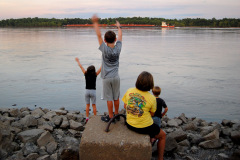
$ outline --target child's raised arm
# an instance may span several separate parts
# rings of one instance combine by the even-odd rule
[[[122,41],[122,30],[119,22],[117,21],[116,20],[116,25],[118,29],[118,36],[117,40],[120,41]]]
[[[100,66],[100,67],[96,73],[96,76],[97,74],[98,76],[101,71],[102,66]]]
[[[84,75],[86,71],[85,70],[81,64],[78,58],[76,57],[75,59],[81,69],[83,73]]]
[[[100,29],[98,25],[98,23],[99,17],[98,19],[97,15],[94,14],[92,18],[92,20],[95,31],[96,32],[99,43],[100,46],[103,42],[103,39],[102,38]]]

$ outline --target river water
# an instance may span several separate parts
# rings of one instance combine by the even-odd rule
[[[162,89],[161,97],[165,100],[169,110],[167,114],[172,118],[178,116],[182,113],[185,113],[187,117],[196,117],[204,119],[208,121],[216,121],[220,122],[223,119],[235,119],[240,118],[240,29],[196,28],[179,28],[171,29],[149,28],[130,28],[128,29],[123,29],[123,46],[120,58],[120,65],[119,72],[121,80],[121,98],[127,89],[134,86],[138,75],[143,71],[149,71],[154,77],[155,85],[159,85]],[[0,28],[0,108],[15,108],[28,107],[32,109],[36,106],[39,107],[53,109],[64,107],[69,110],[79,110],[84,112],[85,106],[85,79],[80,69],[75,61],[75,57],[79,57],[81,63],[86,68],[90,65],[94,65],[98,69],[101,64],[101,53],[98,49],[98,42],[93,28]],[[100,75],[97,80],[97,108],[100,114],[107,111],[106,102],[100,99],[102,88]],[[102,33],[106,32],[109,28],[101,28]],[[124,108],[121,100],[120,109]]]

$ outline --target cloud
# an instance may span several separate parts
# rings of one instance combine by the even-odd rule
[[[226,1],[222,0],[170,0],[166,1],[152,0],[101,0],[103,1],[95,0],[43,0],[39,1],[27,0],[7,0],[9,1],[0,0],[0,19],[13,18],[31,17],[58,18],[90,18],[93,13],[98,13],[100,17],[104,18],[113,17],[131,17],[135,16],[148,17],[176,18],[196,18],[196,17],[203,18],[213,18],[211,17],[222,18],[226,17],[229,18],[240,18],[240,10],[239,12],[240,5],[239,0],[230,0]]]

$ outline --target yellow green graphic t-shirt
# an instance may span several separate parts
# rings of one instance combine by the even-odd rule
[[[122,100],[126,105],[127,123],[132,126],[138,128],[144,128],[149,126],[153,124],[153,121],[150,112],[153,112],[153,114],[156,110],[156,99],[152,94],[147,91],[141,91],[136,88],[129,88],[123,97]]]

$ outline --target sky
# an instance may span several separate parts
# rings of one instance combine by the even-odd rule
[[[32,18],[36,17],[43,18],[55,18],[59,19],[68,18],[91,18],[93,14],[97,14],[100,18],[133,17],[152,17],[172,19],[195,18],[204,18],[209,19],[214,18],[218,19],[227,18],[240,18],[240,0],[163,0],[97,0],[0,0],[0,20],[4,19],[17,18],[26,18],[30,17]]]

